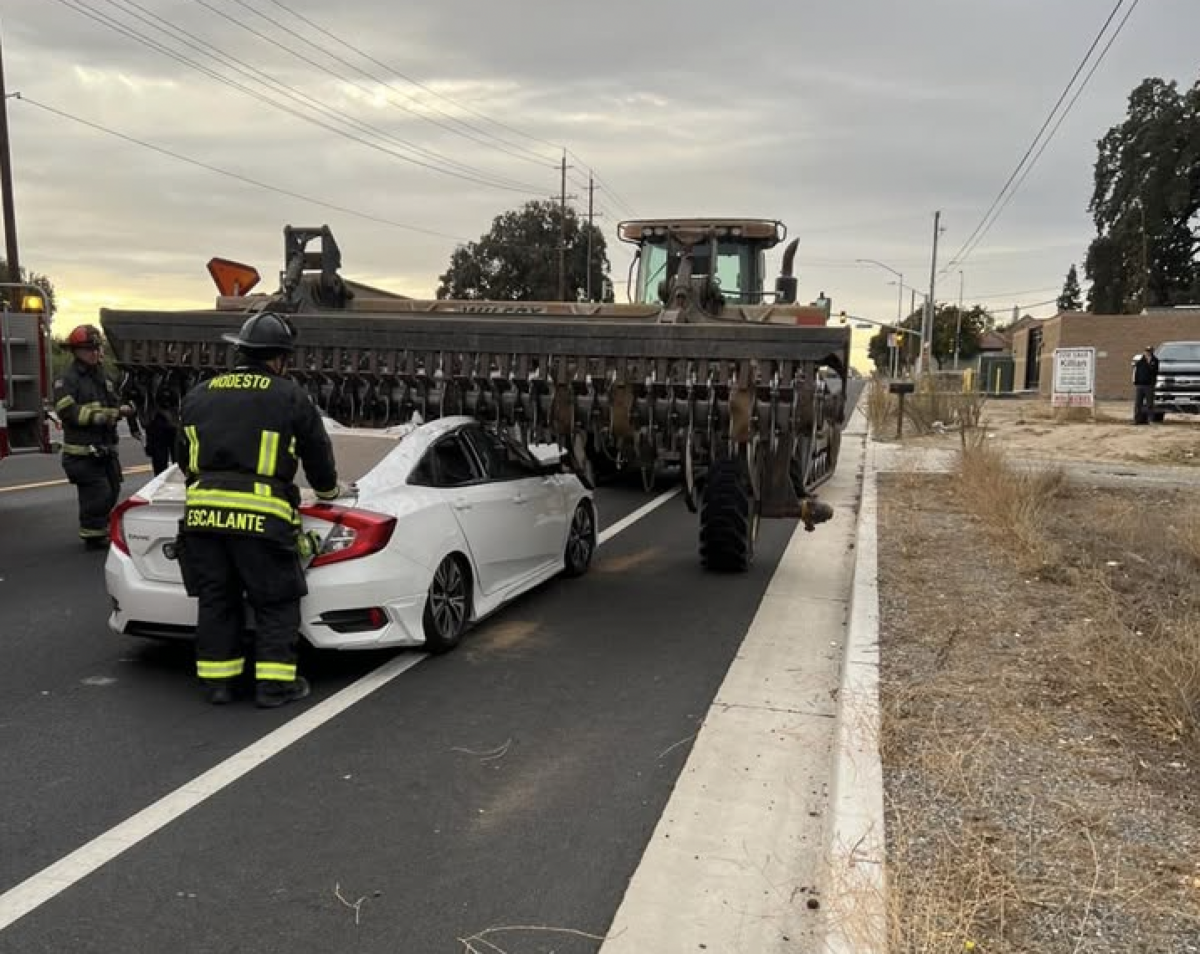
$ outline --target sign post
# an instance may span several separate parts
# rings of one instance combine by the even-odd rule
[[[1094,409],[1095,375],[1095,348],[1089,347],[1074,348],[1057,348],[1053,353],[1053,378],[1051,407],[1085,407]]]

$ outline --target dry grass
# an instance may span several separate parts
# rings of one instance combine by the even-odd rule
[[[915,391],[904,396],[903,408],[906,434],[922,435],[947,430],[979,427],[987,397],[977,392],[963,392],[959,378],[948,379],[926,376],[919,381]],[[866,394],[866,414],[872,435],[877,439],[891,439],[896,435],[900,406],[900,396],[889,392],[887,379],[877,378],[871,382]]]
[[[981,429],[963,429],[963,447],[959,464],[957,490],[965,506],[1006,543],[1028,571],[1036,571],[1054,565],[1059,559],[1058,549],[1045,532],[1047,514],[1066,487],[1066,473],[1060,469],[1022,469],[1011,464],[1002,453],[988,446],[981,436]]]
[[[1200,563],[1200,513],[1187,498],[1151,500],[1146,495],[1072,487],[1060,472],[1017,469],[967,428],[958,473],[923,480],[887,477],[881,496],[882,747],[887,787],[889,952],[912,952],[1181,954],[1200,951],[1200,837],[1196,825],[1196,761],[1200,759],[1200,596],[1193,580]]]

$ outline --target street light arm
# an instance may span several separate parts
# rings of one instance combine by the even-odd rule
[[[858,316],[853,316],[842,314],[838,317],[843,320],[851,320],[857,322],[862,322],[884,328],[889,328],[907,334],[912,334],[917,337],[923,339],[924,335],[920,330],[888,322],[883,322]]]
[[[892,273],[902,280],[903,280],[903,274],[899,271],[883,263],[873,259],[860,258],[855,260],[858,264],[872,264],[882,268]]]

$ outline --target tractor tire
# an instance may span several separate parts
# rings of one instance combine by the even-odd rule
[[[728,460],[719,460],[710,465],[704,486],[700,508],[700,553],[702,566],[706,569],[721,572],[746,572],[753,561],[758,519],[748,485],[737,462]]]

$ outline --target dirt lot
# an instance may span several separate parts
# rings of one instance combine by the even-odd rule
[[[982,408],[983,422],[999,449],[1016,458],[1061,458],[1084,461],[1104,461],[1153,464],[1176,464],[1187,466],[1200,464],[1200,417],[1168,416],[1161,424],[1132,426],[1130,405],[1113,402],[1099,402],[1094,412],[1083,409],[1052,410],[1047,399],[987,399]],[[951,446],[958,438],[951,433],[904,438],[911,446]],[[895,433],[893,429],[885,432],[889,436]]]
[[[1100,423],[1057,423],[1043,405],[995,400],[984,409],[984,432],[963,468],[951,474],[880,473],[880,565],[883,734],[893,952],[1197,954],[1200,950],[1200,550],[1200,508],[1190,487],[1089,487],[1054,471],[1033,474],[1010,465],[1010,457],[1158,463],[1190,461],[1200,428],[1187,421],[1140,427],[1103,420],[1116,409],[1101,408]],[[960,446],[955,436],[916,438],[912,445]]]

